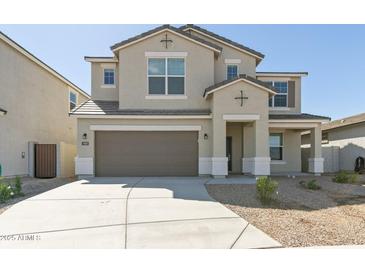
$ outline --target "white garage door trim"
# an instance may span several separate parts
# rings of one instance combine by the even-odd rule
[[[201,131],[201,126],[193,126],[189,125],[179,126],[165,126],[143,125],[90,125],[90,130],[93,131]]]

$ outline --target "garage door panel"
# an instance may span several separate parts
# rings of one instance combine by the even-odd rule
[[[193,176],[198,174],[198,132],[112,132],[102,131],[95,133],[95,153],[96,163],[95,161],[96,176]]]

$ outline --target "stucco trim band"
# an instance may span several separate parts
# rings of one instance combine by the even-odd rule
[[[172,125],[174,126],[148,125],[90,125],[89,129],[92,131],[201,131],[201,126],[188,125],[178,126]]]

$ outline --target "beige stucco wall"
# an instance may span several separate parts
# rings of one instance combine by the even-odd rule
[[[271,113],[277,113],[275,114],[284,113],[301,113],[301,77],[285,77],[265,76],[258,76],[257,78],[262,81],[284,81],[282,82],[290,81],[294,81],[295,83],[295,107],[293,108],[284,108],[286,109],[280,108],[270,108],[269,111]]]
[[[270,133],[283,133],[283,161],[271,161],[271,172],[275,173],[276,172],[301,172],[302,167],[301,162],[301,135],[300,131],[287,129],[270,129]]]
[[[117,101],[119,100],[118,80],[119,70],[117,64],[113,63],[91,63],[91,96],[93,100]],[[106,87],[103,85],[104,77],[104,68],[115,68],[115,87],[111,88],[112,87]]]
[[[203,35],[191,29],[192,34],[217,45],[223,48],[222,52],[219,57],[215,59],[214,66],[215,83],[222,82],[220,81],[226,80],[226,68],[227,64],[225,63],[225,59],[240,59],[242,63],[238,64],[238,74],[246,74],[250,76],[255,77],[256,73],[256,60],[253,56],[243,52],[235,49],[209,37],[210,36]]]
[[[212,153],[212,136],[211,119],[171,119],[166,120],[156,119],[147,120],[131,119],[78,119],[78,139],[77,143],[78,149],[78,157],[89,157],[94,158],[94,132],[90,130],[90,125],[147,125],[151,126],[156,125],[156,126],[163,125],[182,125],[186,126],[189,125],[197,126],[197,125],[202,127],[202,129],[199,133],[199,157],[211,157]],[[83,140],[82,136],[85,132],[89,138],[87,140]],[[88,141],[90,145],[86,146],[82,145],[83,141]],[[208,134],[208,140],[204,140],[204,134]]]
[[[186,109],[209,108],[209,105],[203,97],[204,89],[214,84],[214,52],[211,50],[180,37],[172,33],[168,33],[168,38],[174,41],[166,49],[164,44],[160,42],[165,36],[165,32],[127,47],[119,51],[119,98],[120,108],[133,108]],[[185,86],[185,92],[188,99],[176,100],[168,100],[164,99],[160,100],[152,100],[144,98],[148,95],[147,74],[147,67],[148,57],[145,56],[145,52],[167,52],[187,52],[185,64],[186,69]]]
[[[28,142],[33,141],[41,143],[58,143],[62,141],[71,144],[75,144],[76,140],[76,118],[70,118],[68,114],[69,108],[69,87],[63,82],[0,40],[0,107],[8,111],[7,115],[0,117],[0,162],[2,166],[4,176],[23,175],[28,174]],[[78,98],[78,103],[81,103],[87,99],[79,93]],[[22,158],[22,152],[25,152],[25,158]]]

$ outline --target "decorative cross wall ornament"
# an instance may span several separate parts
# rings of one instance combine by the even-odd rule
[[[242,90],[240,91],[241,95],[242,96],[236,97],[233,99],[237,99],[241,100],[241,107],[243,107],[243,100],[248,99],[248,97],[244,96],[243,95],[243,91]]]
[[[167,50],[168,46],[168,43],[173,43],[173,42],[170,38],[169,40],[166,33],[165,35],[165,39],[163,39],[159,42],[164,43],[165,43],[165,47]]]

